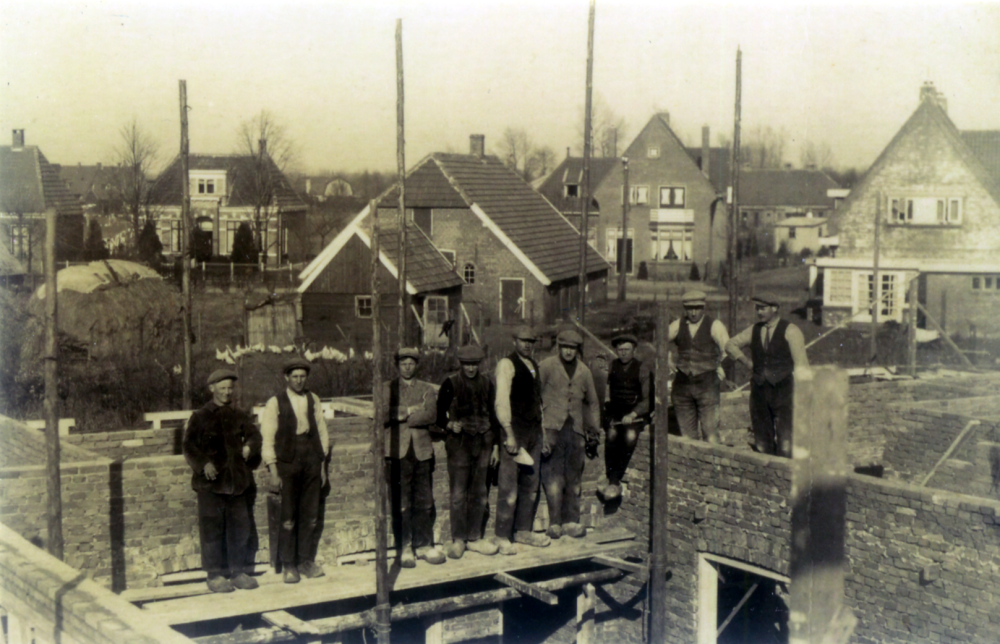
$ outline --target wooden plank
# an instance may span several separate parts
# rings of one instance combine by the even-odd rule
[[[264,620],[276,627],[284,629],[300,635],[304,634],[311,635],[319,635],[320,631],[315,626],[292,615],[282,610],[263,613],[261,616]]]
[[[581,586],[577,599],[577,631],[576,644],[592,644],[596,641],[594,631],[594,621],[595,611],[594,607],[595,589],[594,584],[585,584]]]
[[[494,576],[495,580],[513,588],[522,594],[529,596],[544,602],[550,605],[558,605],[558,597],[553,594],[538,587],[515,577],[507,573],[501,572]]]
[[[599,555],[591,558],[593,562],[623,571],[634,575],[644,581],[648,579],[648,567],[645,565],[626,561],[622,559],[605,555]]]

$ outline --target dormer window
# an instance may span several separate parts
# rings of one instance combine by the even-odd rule
[[[215,194],[216,190],[216,185],[214,179],[198,179],[198,194]]]
[[[576,184],[564,184],[564,197],[571,198],[579,198],[579,186]]]
[[[962,224],[962,199],[958,197],[922,196],[924,197],[890,197],[889,202],[889,223],[899,225],[945,225],[954,226]]]

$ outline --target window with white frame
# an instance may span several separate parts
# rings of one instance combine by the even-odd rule
[[[220,234],[219,247],[219,253],[222,255],[230,255],[232,251],[236,234],[241,222],[236,220],[227,220],[223,222],[224,224],[224,233]]]
[[[372,296],[366,295],[357,295],[355,298],[355,313],[357,318],[371,318],[373,313],[373,307]]]
[[[474,263],[468,262],[464,265],[463,272],[463,278],[466,284],[475,284],[475,275],[476,271]]]
[[[826,277],[824,287],[825,304],[832,306],[851,306],[852,302],[852,271],[845,269],[826,269]]]
[[[649,147],[647,151],[647,157],[653,159],[660,158],[660,151],[659,147]]]
[[[1000,293],[1000,274],[992,275],[973,275],[971,278],[971,288],[974,292],[989,293]]]
[[[684,187],[668,186],[661,186],[659,189],[659,207],[664,208],[685,208],[685,197],[686,191]]]
[[[564,184],[564,197],[571,198],[577,198],[580,196],[578,184]]]
[[[649,203],[649,187],[645,185],[633,185],[629,187],[629,203],[632,205],[644,205]]]
[[[161,219],[157,224],[157,232],[164,252],[173,253],[177,253],[181,252],[181,240],[182,242],[181,222],[174,220],[165,220]]]
[[[960,225],[962,221],[962,198],[958,197],[917,196],[919,197],[890,197],[889,202],[889,222],[894,224],[917,225]]]
[[[626,273],[631,274],[633,271],[633,248],[635,236],[635,232],[633,228],[628,229],[627,236],[624,242],[623,242],[621,229],[615,228],[608,228],[606,232],[606,257],[616,268],[616,273],[620,268],[618,259],[623,243],[625,244],[625,264],[624,269]]]
[[[660,223],[651,223],[651,260],[656,261],[691,261],[693,254],[693,238],[694,228],[693,224],[679,223]]]
[[[215,179],[198,179],[198,194],[215,194],[216,190],[216,186]]]
[[[883,322],[890,320],[901,322],[903,310],[907,307],[906,294],[906,281],[904,272],[887,272],[879,272],[879,287],[877,296],[879,300],[878,319]],[[854,315],[854,321],[861,322],[871,320],[871,306],[876,297],[873,275],[872,271],[854,271],[854,286],[852,311]]]

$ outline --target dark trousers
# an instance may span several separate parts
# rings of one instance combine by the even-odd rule
[[[197,495],[198,513],[202,566],[209,575],[235,575],[243,571],[249,565],[248,556],[252,538],[257,538],[252,527],[246,491],[238,495],[217,494],[207,490],[198,490]]]
[[[524,448],[534,461],[534,466],[519,466],[501,445],[498,476],[498,488],[495,530],[496,537],[511,539],[514,531],[531,531],[537,509],[540,478],[541,448],[541,423],[527,423],[516,418],[512,422],[512,429],[519,446]]]
[[[487,483],[490,457],[494,443],[494,434],[491,430],[478,434],[464,432],[458,433],[449,432],[445,440],[448,458],[448,469],[450,485],[450,519],[452,539],[457,539],[469,541],[481,539],[487,503]]]
[[[698,440],[705,440],[711,443],[718,443],[720,392],[720,381],[715,370],[694,376],[689,376],[680,371],[677,372],[672,389],[672,398],[681,436]]]
[[[423,461],[417,460],[411,444],[405,456],[399,459],[386,458],[386,471],[390,492],[393,530],[397,547],[411,546],[415,548],[433,545],[433,526],[435,518],[435,509],[432,486],[434,457]]]
[[[761,385],[752,380],[750,399],[750,414],[756,449],[760,453],[775,454],[790,458],[792,453],[792,421],[794,385],[794,380],[790,377],[775,385],[765,382]]]
[[[637,422],[625,425],[619,424],[620,419],[612,419],[606,429],[604,452],[605,460],[605,472],[609,484],[618,485],[624,476],[637,442],[638,435],[645,423]]]
[[[322,483],[321,474],[323,456],[308,439],[308,434],[296,436],[295,455],[291,462],[278,462],[277,467],[282,486],[280,494],[281,500],[279,543],[279,554],[283,565],[288,566],[314,561],[319,538],[316,534]]]
[[[552,449],[548,457],[542,458],[541,477],[548,505],[550,525],[561,525],[565,523],[580,523],[580,500],[582,488],[582,478],[585,460],[585,437],[573,430],[573,418],[568,417],[563,426],[550,441]]]

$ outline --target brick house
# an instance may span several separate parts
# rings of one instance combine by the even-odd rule
[[[78,199],[73,196],[60,176],[60,165],[50,163],[38,147],[25,145],[24,129],[14,129],[11,146],[0,146],[0,241],[28,273],[42,273],[44,258],[45,212],[49,207],[56,210],[56,261],[75,260],[82,249],[84,236],[84,215]]]
[[[774,253],[778,253],[783,243],[790,254],[799,254],[804,250],[808,249],[812,254],[816,254],[827,239],[827,229],[828,223],[826,217],[798,216],[789,216],[773,224],[771,232],[773,236],[773,247],[768,250]]]
[[[801,226],[816,226],[815,222],[803,222],[798,220],[806,219],[825,218],[835,209],[836,199],[834,195],[839,194],[840,186],[824,172],[815,168],[795,169],[787,167],[779,169],[742,169],[740,173],[739,199],[740,223],[740,237],[745,249],[749,245],[763,252],[776,252],[780,244],[776,236],[783,233],[788,240],[792,229]],[[779,223],[791,218],[795,220],[781,232],[775,228]],[[816,246],[810,250],[818,250],[818,236],[817,235]]]
[[[372,342],[371,227],[366,208],[304,269],[300,276],[299,294],[303,335],[310,341],[333,346],[345,345],[359,350],[369,348]],[[417,225],[410,223],[408,227],[406,260],[407,288],[412,309],[419,316],[408,316],[411,326],[407,331],[407,338],[420,337],[423,346],[448,346],[453,335],[448,333],[448,321],[455,321],[461,313],[463,279],[455,272],[452,262],[439,251]],[[388,328],[394,329],[398,319],[398,287],[399,241],[398,228],[383,220],[379,235],[381,315]]]
[[[255,203],[263,202],[260,212],[262,258],[268,263],[294,262],[303,260],[307,253],[305,232],[307,205],[294,190],[291,183],[265,151],[262,159],[245,155],[217,155],[189,154],[189,191],[191,202],[191,214],[200,230],[210,232],[212,237],[212,255],[230,256],[237,229],[244,221],[254,229]],[[175,257],[181,252],[182,242],[181,206],[183,190],[181,162],[179,156],[158,176],[151,189],[150,200],[156,215],[157,231],[166,257]]]
[[[583,182],[583,171],[584,159],[580,157],[571,157],[567,148],[567,156],[550,174],[543,178],[536,189],[541,194],[576,227],[580,229]],[[598,241],[598,233],[600,222],[601,205],[594,195],[594,187],[600,184],[611,169],[622,162],[619,158],[600,158],[591,158],[590,167],[591,200],[588,209],[588,240],[596,248],[600,248]],[[620,202],[605,205],[612,212],[622,213]]]
[[[463,280],[462,316],[473,327],[501,324],[550,324],[573,315],[576,310],[580,235],[577,229],[550,203],[494,156],[484,155],[484,136],[472,135],[469,155],[436,153],[424,158],[408,172],[405,189],[407,218],[421,228],[434,245],[451,262]],[[588,303],[600,303],[606,300],[609,265],[593,247],[588,246]],[[393,187],[379,199],[380,221],[389,222],[395,219],[399,192]],[[329,255],[326,250],[302,274],[303,280]],[[361,222],[369,215],[366,207],[357,221]]]
[[[831,227],[840,240],[836,258],[818,258],[814,272],[823,274],[824,323],[834,323],[852,314],[856,321],[870,321],[869,304],[874,300],[873,271],[876,213],[879,218],[879,319],[902,321],[911,304],[907,299],[908,282],[917,279],[917,299],[948,333],[1000,336],[1000,180],[1000,131],[960,131],[947,115],[945,100],[929,82],[920,89],[920,104],[852,191],[843,206],[831,215]]]

